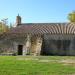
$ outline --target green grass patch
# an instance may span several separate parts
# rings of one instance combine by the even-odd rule
[[[74,63],[75,57],[72,57],[72,56],[0,56],[0,75],[75,75],[75,63]],[[62,62],[63,59],[63,61],[66,60],[67,62]],[[73,62],[69,62],[69,61],[72,61],[73,60]],[[67,60],[69,60],[68,62]]]

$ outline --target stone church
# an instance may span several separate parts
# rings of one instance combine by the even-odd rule
[[[75,55],[75,22],[59,23],[21,23],[21,16],[18,15],[16,18],[16,27],[12,28],[7,32],[3,34],[0,35],[0,53],[11,53],[17,55],[68,55],[66,56],[71,55]]]

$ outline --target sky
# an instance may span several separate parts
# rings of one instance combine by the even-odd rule
[[[68,14],[75,10],[75,0],[0,0],[0,20],[8,18],[8,22],[13,23],[15,23],[16,19],[16,16],[19,14],[22,18],[22,22],[25,23],[46,23],[61,22],[67,22],[68,20],[67,18]]]

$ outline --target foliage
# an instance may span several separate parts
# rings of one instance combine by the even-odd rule
[[[9,29],[9,27],[5,24],[1,22],[0,23],[0,33],[7,32]]]
[[[73,64],[67,65],[63,65],[65,64],[61,63],[61,59],[64,60],[71,59],[75,60],[75,57],[71,57],[67,56],[65,57],[61,56],[63,57],[57,56],[37,56],[39,57],[35,56],[37,57],[33,56],[1,56],[0,59],[0,74],[3,75],[74,75],[75,73],[75,65]]]
[[[75,12],[71,12],[73,13],[69,13],[68,18],[71,22],[75,22]]]
[[[1,19],[0,26],[0,33],[3,33],[9,31],[12,27],[13,29],[13,26],[10,22],[10,26],[7,22],[8,19],[3,19],[2,21]]]

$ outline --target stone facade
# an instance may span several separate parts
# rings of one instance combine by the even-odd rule
[[[42,51],[43,53],[41,54],[48,55],[75,55],[75,37],[67,38],[68,37],[64,37],[62,40],[62,37],[58,35],[57,37],[60,39],[54,38],[50,38],[46,39],[45,37],[47,37],[46,35],[44,38],[44,44],[43,42],[44,45]],[[53,36],[56,37],[56,35]],[[65,35],[64,34],[64,36],[65,36]]]
[[[19,38],[21,37],[5,40],[7,41],[2,41],[0,44],[0,48],[2,52],[15,54],[16,55],[35,55],[33,56],[38,55],[75,55],[75,36],[70,38],[64,37],[62,40],[62,37],[58,35],[57,37],[61,39],[54,38],[52,38],[57,36],[55,35],[52,36],[54,37],[49,38],[50,36],[51,35],[46,35],[40,36],[42,35],[37,35],[33,36],[29,34],[28,36],[28,33],[26,37],[23,37]]]
[[[33,56],[40,55],[75,55],[75,23],[21,23],[21,17],[19,16],[18,15],[16,20],[19,20],[17,21],[16,22],[17,26],[6,33],[0,35],[1,36],[0,39],[0,54],[9,54],[7,53],[11,54],[10,53],[14,55],[35,55]]]

